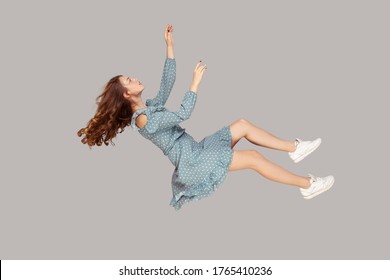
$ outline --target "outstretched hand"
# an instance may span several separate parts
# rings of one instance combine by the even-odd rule
[[[167,46],[169,46],[173,47],[174,45],[173,32],[173,28],[171,24],[168,24],[165,30],[164,35]]]
[[[192,83],[191,84],[190,90],[197,92],[198,86],[199,86],[202,79],[203,75],[205,71],[206,68],[207,70],[206,64],[205,64],[201,66],[201,60],[196,66],[194,70]]]
[[[194,70],[193,78],[193,82],[197,83],[195,84],[200,84],[201,80],[202,80],[203,74],[205,70],[206,68],[207,70],[206,64],[205,64],[201,66],[201,60],[196,66]]]

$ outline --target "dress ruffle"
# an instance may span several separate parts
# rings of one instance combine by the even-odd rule
[[[166,110],[166,108],[162,105],[155,106],[151,105],[148,106],[143,108],[138,109],[134,112],[131,119],[131,125],[132,129],[136,131],[141,130],[146,130],[150,133],[155,133],[158,127],[156,124],[153,124],[153,118],[148,117],[153,113]],[[137,127],[135,120],[142,113],[147,115],[148,119],[147,124],[142,128]],[[149,99],[146,103],[147,105],[150,104]]]
[[[196,201],[209,196],[215,192],[219,187],[224,180],[228,172],[228,169],[231,163],[233,154],[233,150],[231,148],[231,133],[230,128],[225,126],[217,132],[219,139],[219,143],[221,147],[219,154],[219,158],[215,165],[214,169],[209,173],[208,177],[201,182],[188,186],[188,183],[186,190],[182,192],[174,193],[170,205],[174,207],[178,211],[184,204],[192,201]],[[176,176],[175,172],[172,176]],[[175,182],[176,184],[179,182]]]

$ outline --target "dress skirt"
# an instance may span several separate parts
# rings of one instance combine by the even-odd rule
[[[202,199],[214,193],[224,180],[226,176],[233,157],[233,151],[231,147],[232,139],[230,128],[227,126],[224,127],[212,134],[206,137],[199,142],[195,141],[189,134],[184,133],[176,145],[177,157],[178,157],[177,164],[172,176],[172,184],[173,196],[170,205],[179,210],[186,203]]]

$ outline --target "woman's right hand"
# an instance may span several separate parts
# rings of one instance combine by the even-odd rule
[[[192,83],[191,87],[192,91],[196,92],[197,88],[199,85],[202,79],[205,69],[207,69],[206,64],[202,65],[202,66],[200,65],[201,61],[196,65],[196,66],[194,70]]]

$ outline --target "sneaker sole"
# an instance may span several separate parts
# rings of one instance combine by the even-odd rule
[[[307,196],[304,196],[304,199],[309,199],[313,198],[318,195],[321,194],[326,191],[330,189],[333,185],[335,181],[334,177],[332,180],[332,181],[329,182],[328,186],[323,189],[322,190]]]
[[[298,163],[299,162],[309,155],[317,149],[320,145],[322,141],[321,139],[318,144],[314,146],[309,150],[308,151],[307,153],[300,156],[293,161],[296,163]]]

